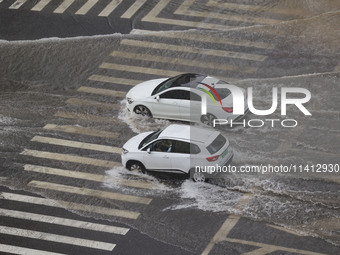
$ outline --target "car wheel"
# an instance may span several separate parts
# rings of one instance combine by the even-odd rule
[[[145,169],[144,165],[141,163],[137,161],[130,161],[132,162],[128,162],[127,165],[127,169],[130,171],[135,171],[144,173],[146,172]]]
[[[200,172],[196,172],[193,168],[190,172],[190,176],[193,180],[195,182],[205,182],[207,179],[204,174],[205,173]]]
[[[134,108],[134,112],[137,114],[142,114],[140,115],[145,116],[152,117],[152,115],[150,111],[146,106],[142,105],[138,105]]]
[[[201,122],[206,125],[211,126],[213,126],[213,123],[214,119],[218,119],[212,114],[208,113],[206,115],[202,115],[201,118]]]

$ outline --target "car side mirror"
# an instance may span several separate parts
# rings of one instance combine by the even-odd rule
[[[158,95],[154,98],[158,101],[160,100],[160,96]]]
[[[151,152],[150,146],[149,148],[146,149],[148,150],[146,150],[149,155]]]

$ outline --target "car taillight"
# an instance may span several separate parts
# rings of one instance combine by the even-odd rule
[[[216,161],[219,157],[219,155],[215,156],[214,156],[206,158],[209,162]]]
[[[227,113],[232,113],[233,111],[233,107],[222,107],[224,111],[229,112]]]

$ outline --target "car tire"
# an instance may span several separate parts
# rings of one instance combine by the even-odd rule
[[[144,173],[146,172],[146,170],[144,166],[141,162],[137,161],[129,161],[126,166],[126,168],[130,171],[136,171]]]
[[[213,126],[213,120],[216,119],[217,119],[213,114],[207,113],[206,115],[202,115],[201,118],[201,122],[206,125],[211,126]]]
[[[205,173],[199,172],[197,172],[193,169],[191,169],[190,172],[190,176],[194,182],[206,182],[207,180],[207,179],[204,174]]]
[[[143,105],[138,105],[134,108],[134,112],[137,114],[141,114],[143,116],[152,117],[151,111],[145,106]]]

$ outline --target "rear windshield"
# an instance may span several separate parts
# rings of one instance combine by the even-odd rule
[[[226,142],[226,138],[224,137],[220,134],[221,135],[218,135],[214,141],[207,147],[207,149],[211,154],[215,154],[217,152],[224,146]]]

